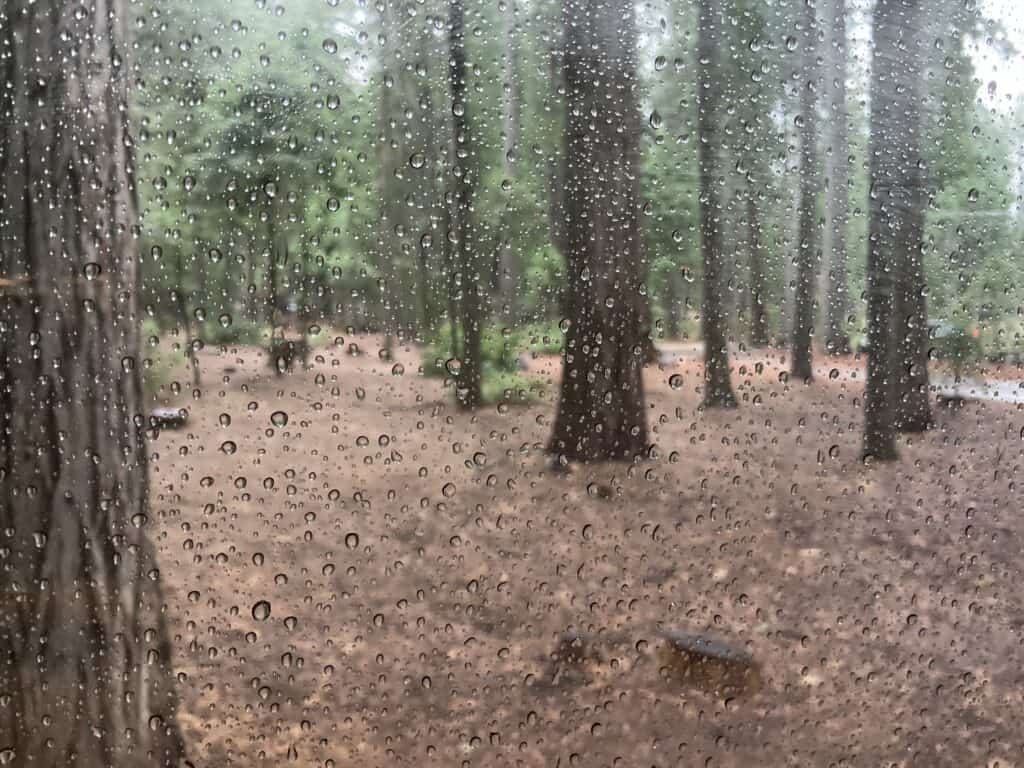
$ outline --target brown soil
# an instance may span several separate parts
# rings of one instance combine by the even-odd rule
[[[182,697],[180,717],[195,766],[394,766],[705,766],[994,766],[1023,765],[1024,734],[1018,724],[1024,680],[1020,497],[1024,415],[1014,406],[975,402],[958,411],[939,411],[936,430],[904,440],[897,464],[866,467],[859,459],[862,375],[857,366],[823,362],[813,385],[784,382],[781,352],[743,353],[735,360],[733,381],[742,407],[734,412],[700,412],[700,369],[695,361],[648,369],[649,423],[657,450],[642,464],[597,466],[553,473],[543,450],[553,416],[551,402],[458,413],[441,381],[421,377],[416,350],[396,349],[404,373],[378,357],[379,339],[363,337],[318,350],[310,371],[275,377],[258,351],[244,348],[202,353],[204,387],[198,400],[187,389],[174,402],[192,412],[186,429],[161,434],[152,445],[152,495]],[[659,674],[659,628],[708,633],[753,656],[761,669],[761,690],[724,698]],[[565,669],[551,659],[566,629],[605,639],[602,655]],[[535,360],[537,375],[557,375],[557,359]],[[269,619],[255,619],[253,605],[269,600]]]

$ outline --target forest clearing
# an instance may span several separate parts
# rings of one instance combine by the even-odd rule
[[[785,352],[771,349],[735,353],[733,379],[741,410],[701,410],[699,363],[685,359],[645,369],[655,456],[635,464],[607,463],[556,473],[543,449],[550,428],[559,357],[538,357],[529,366],[550,393],[534,403],[459,412],[439,380],[418,376],[419,350],[395,347],[404,374],[378,355],[382,339],[362,336],[316,350],[310,370],[275,376],[260,349],[228,346],[201,354],[204,394],[172,401],[191,412],[185,429],[162,432],[152,446],[151,501],[181,693],[179,721],[195,765],[429,765],[1020,765],[1024,739],[1015,720],[1021,704],[1023,597],[1019,589],[1021,413],[1017,406],[973,401],[956,411],[936,408],[937,428],[902,440],[900,462],[866,466],[860,457],[862,366],[855,360],[823,361],[812,385],[785,383]],[[660,675],[659,628],[705,633],[748,651],[762,669],[763,688],[724,698]],[[601,652],[560,673],[553,657],[567,629],[594,639]],[[269,618],[253,617],[259,601],[270,602]]]

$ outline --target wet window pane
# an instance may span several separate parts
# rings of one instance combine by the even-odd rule
[[[616,0],[5,0],[0,26],[0,766],[482,766],[1019,765],[1024,745],[1013,714],[1021,683],[1018,484],[1024,443],[1023,10],[1008,0],[659,0],[639,4]]]

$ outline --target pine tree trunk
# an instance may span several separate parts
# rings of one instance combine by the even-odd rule
[[[175,721],[176,699],[164,602],[149,518],[139,331],[140,274],[134,178],[129,157],[125,30],[129,15],[124,0],[100,0],[84,5],[56,0],[7,0],[4,6],[0,146],[0,272],[16,285],[0,297],[0,499],[0,695],[0,762],[21,766],[94,768],[177,765],[183,747]]]
[[[719,82],[718,41],[721,36],[721,16],[717,0],[699,0],[698,58],[698,110],[701,248],[703,267],[702,327],[705,355],[705,388],[703,402],[706,407],[735,407],[737,403],[731,387],[726,331],[727,323],[722,300],[723,286],[722,266],[721,201],[716,179],[719,139],[717,132],[719,116],[716,112]]]
[[[630,0],[580,0],[565,3],[565,80],[567,95],[566,153],[567,264],[568,284],[566,315],[571,322],[567,335],[558,410],[549,449],[563,461],[631,460],[648,446],[643,381],[645,277],[640,249],[639,210],[639,171],[641,130],[636,66],[637,38],[634,6]]]
[[[827,214],[829,223],[829,266],[826,291],[826,327],[825,346],[830,355],[844,355],[850,352],[850,343],[846,330],[849,307],[847,291],[846,246],[846,230],[848,219],[848,158],[849,154],[846,73],[847,46],[846,37],[846,0],[832,0],[833,14],[831,29],[832,43],[829,50],[831,99],[830,138],[831,150],[827,159],[827,177],[829,181],[827,196]]]
[[[753,347],[763,347],[768,345],[768,329],[765,305],[766,279],[760,240],[760,214],[754,191],[750,189],[747,194],[748,246],[750,282],[749,291],[750,313],[750,340]]]
[[[467,114],[468,110],[466,95],[467,77],[463,0],[449,0],[449,45],[450,85],[453,121],[452,145],[455,149],[452,181],[454,188],[451,229],[455,239],[455,261],[459,277],[456,288],[460,296],[462,348],[457,385],[457,401],[463,409],[475,408],[482,404],[481,344],[483,313],[478,259],[474,254],[473,229],[471,221],[476,167],[474,136]]]
[[[922,181],[916,142],[908,140],[908,115],[920,114],[914,87],[906,87],[920,69],[916,62],[921,54],[916,41],[920,13],[919,0],[878,0],[874,13],[873,28],[874,55],[871,74],[869,165],[870,198],[869,205],[869,244],[867,273],[869,350],[864,400],[865,418],[863,454],[878,460],[891,460],[897,457],[895,440],[897,428],[896,407],[900,363],[895,320],[896,302],[895,272],[906,268],[905,259],[899,255],[912,247],[913,221]]]
[[[816,223],[817,193],[820,179],[817,152],[817,86],[816,41],[818,29],[813,2],[807,2],[804,6],[802,37],[802,76],[800,86],[800,112],[802,123],[800,130],[800,146],[801,154],[799,180],[800,193],[797,253],[797,269],[794,302],[794,316],[791,349],[792,358],[790,375],[797,380],[809,380],[813,377],[812,364],[812,334],[814,322],[814,293],[817,266],[821,258],[819,232]]]
[[[896,428],[902,432],[924,432],[933,425],[929,392],[928,357],[929,337],[927,307],[927,286],[922,248],[925,230],[925,218],[928,205],[927,176],[919,160],[925,144],[925,63],[936,56],[933,48],[918,43],[907,58],[905,91],[912,110],[905,117],[903,141],[910,155],[904,191],[904,217],[898,233],[895,256],[897,261],[895,271],[896,279],[893,317],[897,375],[896,380]],[[925,19],[921,18],[929,30],[934,29],[934,21]],[[918,35],[922,39],[934,36]]]

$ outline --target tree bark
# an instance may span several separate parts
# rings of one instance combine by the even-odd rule
[[[864,399],[865,419],[863,449],[865,456],[880,460],[897,459],[895,439],[897,430],[896,407],[900,361],[897,347],[895,274],[907,267],[901,254],[913,247],[915,210],[921,203],[919,198],[923,180],[916,141],[907,139],[916,133],[908,124],[908,117],[920,114],[915,83],[920,73],[917,33],[921,10],[918,0],[878,0],[873,19],[874,52],[870,88],[871,94],[869,156],[869,245],[867,271],[869,353]]]
[[[451,227],[455,240],[455,258],[458,273],[457,290],[460,296],[462,352],[457,380],[457,401],[463,409],[475,408],[482,404],[482,379],[481,354],[482,320],[481,279],[478,260],[474,254],[473,229],[471,221],[476,167],[474,133],[469,121],[466,95],[467,77],[463,0],[449,0],[449,41],[450,87],[453,119],[452,126],[452,145],[455,149],[454,164],[451,171],[454,190]]]
[[[825,346],[830,355],[844,355],[850,352],[849,338],[846,331],[849,306],[847,291],[846,248],[846,230],[848,219],[849,150],[846,81],[847,74],[846,7],[846,0],[832,0],[833,15],[831,27],[832,40],[829,51],[832,103],[830,127],[830,151],[826,162],[829,184],[827,192],[827,212],[829,223],[829,264],[826,293],[826,323]]]
[[[927,285],[922,247],[924,239],[926,210],[928,206],[927,175],[919,161],[926,141],[925,64],[936,57],[935,49],[918,44],[908,55],[906,88],[912,111],[907,114],[903,140],[914,162],[908,173],[905,192],[905,216],[898,235],[894,312],[894,344],[897,357],[896,396],[896,428],[902,432],[924,432],[933,425],[929,393],[928,354],[929,338],[927,307]],[[922,14],[921,20],[929,31],[934,31],[934,22],[924,19]],[[930,34],[917,37],[935,39]]]
[[[768,329],[765,305],[766,291],[766,277],[760,239],[760,213],[754,190],[748,187],[747,194],[748,247],[750,281],[749,291],[750,313],[750,341],[752,347],[758,348],[768,346]]]
[[[566,316],[571,322],[567,334],[558,410],[549,449],[563,461],[631,460],[647,449],[646,407],[643,388],[645,279],[639,225],[639,171],[641,130],[636,66],[637,38],[634,6],[630,0],[568,0],[564,6],[565,50],[564,71],[567,96],[566,154],[567,264],[569,287],[566,298]]]
[[[721,33],[721,15],[717,0],[700,0],[698,31],[698,110],[700,201],[701,250],[703,267],[702,327],[705,350],[705,388],[703,402],[706,407],[735,407],[737,403],[731,387],[726,328],[727,324],[723,309],[722,236],[719,219],[722,214],[720,192],[717,178],[719,138],[717,128],[719,116],[716,109],[720,70],[718,44]]]
[[[0,708],[0,752],[12,766],[176,766],[183,750],[175,719],[176,699],[164,601],[155,549],[150,540],[139,329],[140,271],[136,224],[136,186],[129,155],[125,29],[129,16],[124,0],[100,0],[84,5],[56,0],[7,0],[1,29],[3,87],[0,94],[0,270],[15,286],[0,297],[0,523],[0,692],[9,697]]]
[[[800,148],[801,154],[799,180],[800,193],[797,254],[797,269],[794,302],[794,315],[791,348],[791,377],[805,381],[813,378],[812,361],[812,334],[814,322],[814,291],[817,266],[821,258],[819,234],[816,224],[817,193],[820,183],[817,150],[817,91],[818,69],[816,62],[816,43],[818,27],[813,2],[805,2],[802,23],[802,52],[800,104]]]

